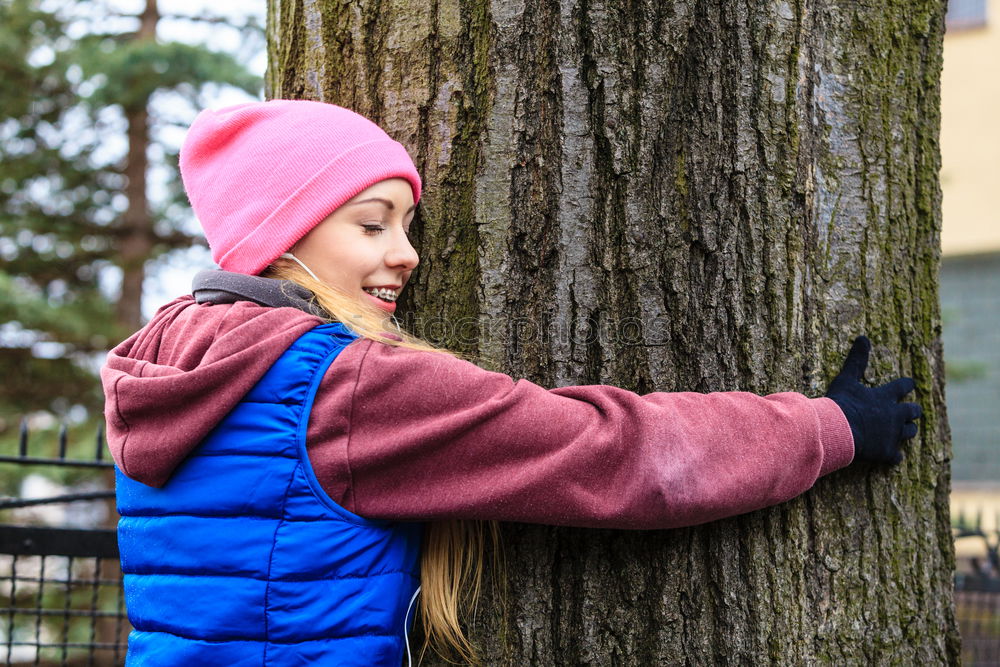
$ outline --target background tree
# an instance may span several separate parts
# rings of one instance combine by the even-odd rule
[[[914,375],[926,416],[902,466],[891,469],[855,466],[820,481],[814,490],[786,505],[697,528],[646,532],[576,530],[520,525],[505,526],[510,598],[506,613],[495,605],[477,618],[473,630],[490,664],[954,664],[960,652],[951,603],[953,559],[948,512],[950,446],[944,409],[937,285],[940,215],[938,132],[943,3],[932,1],[760,3],[700,2],[353,3],[270,1],[268,96],[323,99],[356,109],[382,124],[411,151],[427,185],[415,226],[422,264],[403,303],[415,317],[417,333],[432,334],[489,366],[548,385],[611,383],[638,391],[793,390],[821,396],[856,333],[867,332],[876,344],[868,380],[881,383],[898,374]]]
[[[103,4],[74,1],[42,4],[35,0],[0,0],[0,57],[2,61],[0,125],[0,317],[0,360],[6,376],[0,393],[0,418],[46,408],[61,412],[74,403],[97,408],[101,401],[94,360],[110,345],[141,326],[142,286],[148,261],[199,243],[199,236],[189,233],[190,214],[177,172],[176,146],[164,137],[173,129],[186,127],[205,102],[204,91],[215,84],[234,86],[257,96],[261,79],[248,72],[238,55],[155,37],[160,16],[154,0],[145,0],[141,15],[121,14]],[[261,29],[250,20],[243,30],[250,47]],[[189,20],[222,21],[216,16],[195,16]]]

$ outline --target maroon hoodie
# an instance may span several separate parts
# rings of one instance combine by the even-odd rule
[[[409,350],[360,338],[346,347],[329,368],[318,390],[307,431],[308,456],[325,491],[346,509],[367,518],[423,520],[449,518],[493,519],[591,527],[664,528],[696,524],[784,502],[811,488],[818,477],[850,464],[854,449],[849,425],[834,401],[787,392],[763,397],[741,392],[637,394],[611,386],[595,385],[545,389],[443,354]],[[292,307],[267,307],[254,302],[200,303],[183,296],[161,308],[150,323],[111,352],[103,371],[110,452],[124,474],[147,485],[162,486],[183,460],[301,334],[323,321],[314,315]]]

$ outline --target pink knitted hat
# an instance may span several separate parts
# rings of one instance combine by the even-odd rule
[[[321,102],[298,100],[273,100],[202,111],[191,126],[180,153],[180,171],[191,205],[205,232],[215,262],[224,270],[253,275],[259,273],[337,208],[374,183],[393,177],[407,178],[412,188],[414,203],[420,200],[421,180],[405,148],[368,119],[348,109]]]

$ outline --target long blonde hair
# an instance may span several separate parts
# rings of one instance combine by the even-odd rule
[[[496,521],[449,520],[429,522],[425,531],[421,560],[421,593],[418,613],[425,634],[421,657],[428,647],[449,661],[453,654],[457,659],[479,665],[478,652],[461,628],[461,619],[475,611],[481,593],[486,552],[490,551],[494,584],[503,584],[499,529]],[[327,313],[331,321],[338,321],[361,336],[389,345],[458,356],[450,351],[430,344],[395,327],[388,332],[384,313],[315,278],[291,260],[279,258],[263,272],[262,276],[286,280],[300,285],[312,293],[314,303]],[[499,599],[502,604],[505,595],[500,590]]]

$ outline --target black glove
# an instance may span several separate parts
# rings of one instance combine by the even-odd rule
[[[856,461],[897,464],[903,459],[900,449],[901,441],[913,438],[918,431],[914,420],[921,418],[922,410],[917,403],[899,403],[902,398],[914,390],[916,383],[909,377],[899,378],[879,387],[869,388],[861,384],[868,362],[871,344],[867,337],[859,336],[854,342],[840,373],[830,384],[826,396],[836,402],[846,416],[854,438]]]

